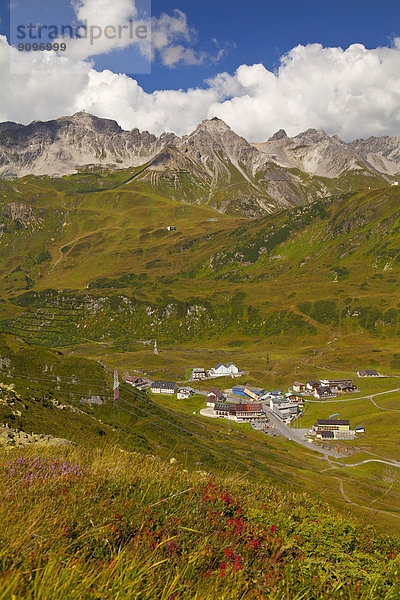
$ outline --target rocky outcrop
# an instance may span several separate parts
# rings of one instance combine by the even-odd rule
[[[11,202],[4,205],[1,210],[1,214],[3,218],[8,219],[12,221],[20,221],[20,223],[27,227],[31,224],[33,220],[36,221],[33,209],[25,204],[15,202]]]
[[[371,137],[365,140],[356,140],[349,144],[349,147],[355,152],[361,156],[371,164],[379,171],[387,173],[391,175],[400,175],[400,136],[395,137],[383,136],[381,137]]]
[[[70,441],[62,438],[57,438],[50,435],[31,433],[30,434],[11,428],[6,425],[0,425],[0,446],[13,447],[24,447],[33,445],[40,446],[62,446],[72,444]]]
[[[361,147],[353,146],[343,141],[337,136],[330,136],[321,130],[310,129],[292,138],[288,137],[284,130],[280,130],[264,143],[254,145],[269,160],[287,168],[295,168],[310,174],[323,177],[334,178],[339,177],[347,171],[373,172],[379,174],[383,173],[388,174],[386,170],[377,169],[368,159],[367,153],[361,151]]]
[[[151,159],[168,143],[176,137],[172,134],[164,134],[158,138],[147,132],[140,133],[138,129],[124,132],[115,121],[98,118],[83,112],[70,116],[47,122],[36,121],[27,126],[4,122],[0,128],[0,177],[13,178],[30,174],[41,175],[64,175],[76,172],[83,166],[92,165],[101,165],[112,168],[118,168],[141,165]]]

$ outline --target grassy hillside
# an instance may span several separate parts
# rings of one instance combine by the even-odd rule
[[[174,398],[141,393],[125,384],[121,385],[120,400],[112,404],[112,371],[95,361],[76,356],[69,356],[28,345],[17,338],[3,335],[1,340],[0,401],[0,423],[6,423],[15,431],[49,435],[69,440],[87,449],[100,448],[113,443],[123,450],[155,455],[166,460],[174,456],[184,468],[201,470],[220,475],[234,471],[251,481],[258,482],[268,479],[291,490],[307,490],[315,497],[322,497],[341,510],[363,516],[384,531],[391,531],[398,526],[400,499],[399,472],[390,465],[370,463],[357,467],[344,467],[376,455],[397,459],[398,420],[397,413],[382,414],[365,399],[339,408],[341,415],[350,417],[353,425],[362,419],[367,428],[366,436],[356,443],[362,452],[352,456],[347,456],[345,444],[339,444],[345,452],[342,459],[328,464],[320,455],[281,438],[272,438],[243,424],[231,423],[229,429],[227,421],[200,416],[199,411],[205,404],[204,396],[195,395],[188,401],[179,401]],[[334,407],[322,405],[309,405],[303,418],[304,425],[316,418],[334,413]],[[242,381],[270,383],[273,379],[264,378],[260,380],[249,374]],[[374,389],[364,384],[360,387],[363,393]],[[232,382],[222,380],[217,383],[225,388]],[[101,404],[87,402],[93,397],[101,399]],[[387,380],[386,389],[399,384]],[[13,442],[6,447],[12,450],[19,444]],[[383,427],[386,439],[381,444]]]
[[[54,451],[0,453],[0,483],[2,496],[8,500],[1,505],[0,590],[2,598],[20,600],[121,598],[162,599],[196,598],[301,600],[332,599],[397,599],[399,590],[399,540],[379,535],[372,527],[338,514],[327,505],[308,496],[282,490],[267,479],[261,484],[250,483],[234,473],[224,477],[215,477],[185,469],[178,463],[170,466],[156,459],[106,448],[102,451],[62,450]]]
[[[1,419],[17,429],[30,430],[82,442],[83,436],[90,447],[112,442],[125,449],[167,457],[176,454],[184,464],[217,471],[235,468],[259,481],[267,471],[272,479],[325,496],[334,505],[367,517],[387,530],[398,525],[399,487],[398,470],[377,463],[341,469],[284,440],[270,439],[244,426],[235,426],[228,436],[226,422],[208,420],[197,415],[204,399],[195,396],[190,405],[138,394],[126,386],[118,407],[112,407],[110,374],[116,364],[125,373],[147,372],[150,376],[183,381],[190,366],[210,366],[231,360],[250,373],[242,381],[268,388],[287,387],[294,380],[353,374],[359,368],[376,368],[388,375],[400,375],[400,300],[398,291],[400,246],[398,205],[400,189],[387,187],[342,194],[255,220],[221,212],[176,195],[155,187],[135,170],[113,173],[89,172],[59,179],[27,177],[13,182],[1,182],[0,279],[1,357],[0,381],[15,385],[15,398],[7,391],[14,405],[1,405]],[[380,409],[367,399],[344,404],[309,404],[303,419],[305,425],[335,412],[367,427],[366,437],[357,443],[362,457],[369,452],[397,460],[397,441],[400,428],[398,391],[379,398]],[[362,382],[361,396],[397,388],[396,379]],[[88,405],[84,400],[93,395],[102,397],[104,404]],[[156,357],[151,350],[156,337],[161,353]],[[265,371],[268,354],[272,370]]]
[[[64,178],[61,183],[38,178],[26,178],[13,185],[13,190],[4,196],[0,292],[3,301],[0,307],[3,330],[17,334],[34,343],[52,347],[91,342],[110,344],[126,350],[137,350],[143,342],[156,337],[166,344],[225,338],[227,343],[240,344],[268,339],[281,346],[293,339],[311,339],[319,347],[326,339],[363,338],[363,345],[370,346],[378,336],[385,346],[398,336],[400,314],[397,287],[400,245],[397,207],[400,193],[397,188],[384,188],[317,201],[308,206],[253,220],[219,214],[204,206],[189,205],[156,193],[152,187],[134,181],[105,192],[95,186],[90,194],[69,190],[71,178]],[[73,185],[87,189],[86,176]],[[177,231],[167,231],[167,225],[176,225]],[[398,360],[394,353],[388,362]]]

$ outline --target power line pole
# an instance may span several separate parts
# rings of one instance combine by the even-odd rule
[[[113,408],[114,414],[115,416],[116,408],[116,403],[119,398],[119,384],[118,373],[117,368],[115,368],[114,373],[113,396]]]

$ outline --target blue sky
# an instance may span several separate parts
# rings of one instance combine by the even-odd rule
[[[161,89],[185,89],[201,85],[204,80],[222,71],[234,72],[240,64],[263,63],[270,71],[279,67],[280,57],[298,44],[320,43],[324,46],[338,46],[345,48],[354,43],[361,43],[368,48],[389,45],[396,36],[400,36],[400,2],[396,0],[336,0],[332,3],[321,0],[287,0],[283,3],[275,1],[204,0],[200,2],[189,0],[151,0],[151,13],[157,17],[164,13],[171,14],[174,9],[179,9],[186,14],[189,27],[195,30],[194,49],[210,54],[210,59],[197,66],[180,64],[171,68],[162,64],[160,60],[154,60],[149,74],[131,73],[146,91]],[[7,34],[8,8],[9,0],[0,0],[0,33]],[[36,10],[39,14],[50,0],[12,0],[30,5],[33,15]],[[52,0],[54,14],[67,15],[69,0]],[[122,60],[109,62],[113,71],[122,65],[130,75],[128,66]],[[106,68],[108,63],[98,56],[96,64],[98,68]],[[215,63],[212,59],[218,55],[218,49],[223,49],[222,57]]]
[[[169,130],[181,135],[191,131],[203,119],[216,116],[226,121],[236,132],[254,141],[262,141],[282,127],[292,136],[308,128],[323,129],[346,140],[373,135],[400,135],[400,0],[287,0],[283,3],[276,1],[202,0],[151,0],[152,39],[145,43],[125,36],[110,41],[105,34],[93,47],[87,40],[77,39],[68,40],[68,53],[18,51],[0,36],[0,120],[12,120],[27,123],[35,119],[50,119],[84,110],[98,116],[115,119],[126,129],[136,127],[158,134]],[[37,11],[37,22],[62,21],[80,23],[85,19],[106,31],[110,24],[126,27],[136,9],[134,0],[13,0],[14,25]],[[7,35],[8,0],[0,0],[0,34]],[[136,0],[136,4],[146,5],[150,0]],[[141,22],[139,16],[134,15],[135,23]]]
[[[222,46],[227,46],[226,56],[217,63],[194,67],[182,67],[178,69],[166,69],[158,64],[153,64],[151,75],[137,78],[146,90],[172,88],[176,89],[199,85],[202,80],[221,71],[233,72],[240,64],[263,63],[269,70],[279,66],[280,57],[296,45],[318,42],[325,46],[340,46],[345,48],[354,43],[362,43],[368,48],[388,45],[394,37],[400,35],[400,0],[287,0],[283,1],[257,0],[242,1],[236,0],[178,0],[172,3],[166,0],[152,0],[152,11],[154,15],[177,8],[185,12],[191,25],[197,29],[199,38],[198,47],[204,45],[208,50],[213,51],[212,39],[216,38]]]

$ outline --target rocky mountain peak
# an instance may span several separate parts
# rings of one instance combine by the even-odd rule
[[[310,128],[305,131],[299,134],[293,138],[294,141],[307,144],[310,143],[317,143],[331,140],[331,137],[323,130],[317,130],[313,128]]]
[[[80,126],[86,129],[91,129],[100,133],[119,133],[123,131],[119,124],[115,120],[97,117],[83,111],[81,111],[74,114],[70,117],[63,117],[57,120],[60,124],[73,124],[78,127]]]
[[[27,126],[9,122],[0,124],[0,176],[10,179],[30,174],[59,176],[74,173],[86,165],[103,165],[109,168],[122,168],[140,166],[158,157],[154,164],[167,169],[168,160],[174,168],[199,168],[205,171],[208,177],[231,178],[229,162],[250,182],[256,173],[263,169],[266,163],[274,163],[284,168],[296,168],[310,174],[334,178],[350,170],[364,170],[397,176],[400,170],[400,138],[387,136],[345,143],[337,135],[329,136],[325,131],[311,128],[292,138],[281,128],[264,143],[250,144],[221,119],[216,117],[202,121],[193,132],[180,138],[173,133],[164,133],[159,136],[134,128],[130,131],[123,130],[116,121],[97,117],[83,111],[74,114],[46,122],[36,121]],[[159,155],[168,144],[177,151]],[[191,166],[183,162],[191,160]]]
[[[218,134],[222,132],[230,132],[234,133],[230,127],[221,119],[215,117],[211,119],[206,119],[201,122],[193,132],[189,136],[197,133],[206,132],[212,134]]]
[[[286,132],[284,129],[280,129],[272,135],[269,139],[268,141],[276,141],[284,139],[288,137]]]

